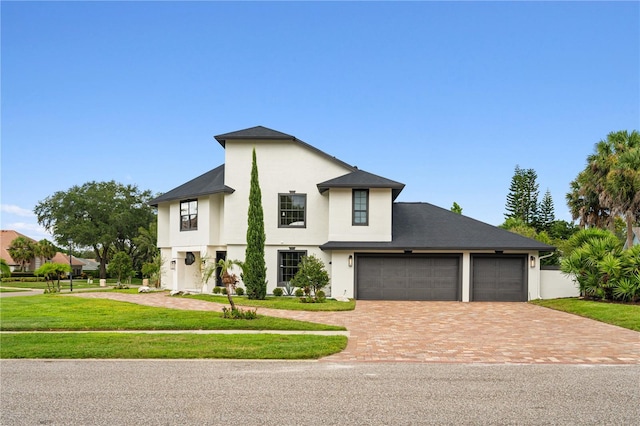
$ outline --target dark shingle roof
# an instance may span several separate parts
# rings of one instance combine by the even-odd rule
[[[218,193],[233,193],[235,190],[229,187],[224,184],[224,165],[222,165],[190,181],[183,184],[154,199],[149,202],[150,205],[155,206],[162,202],[166,202],[191,198]]]
[[[325,181],[317,185],[318,189],[322,193],[332,188],[392,188],[393,198],[395,200],[405,186],[404,184],[361,170],[355,170],[355,171],[339,177]]]
[[[553,251],[553,247],[534,240],[427,203],[393,203],[393,213],[392,242],[328,242],[320,247],[324,250],[346,249],[351,250],[384,249],[413,250],[526,250]]]
[[[294,136],[261,126],[256,126],[249,128],[214,136],[214,137],[224,148],[226,140],[235,139],[247,139],[270,140],[297,140]]]
[[[326,158],[345,167],[349,170],[356,170],[356,167],[350,165],[297,138],[294,136],[261,126],[253,127],[215,136],[214,137],[224,148],[227,140],[260,140],[264,141],[283,140],[290,140],[301,145],[310,150],[317,153]]]

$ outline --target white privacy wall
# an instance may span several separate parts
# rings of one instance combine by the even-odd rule
[[[544,269],[540,271],[540,299],[549,299],[569,297],[579,297],[579,290],[577,284],[572,279],[565,275],[559,270],[548,270]]]

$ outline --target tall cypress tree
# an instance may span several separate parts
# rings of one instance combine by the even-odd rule
[[[248,299],[264,299],[266,295],[266,286],[265,243],[264,218],[263,213],[261,191],[259,183],[256,152],[254,147],[252,155],[252,165],[248,214],[247,243],[245,255],[245,262],[243,268],[243,280],[247,290]]]

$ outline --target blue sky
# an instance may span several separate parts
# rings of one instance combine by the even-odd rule
[[[212,136],[258,125],[285,132],[362,169],[407,184],[397,201],[425,201],[450,209],[454,201],[462,206],[463,214],[494,225],[503,223],[507,191],[516,165],[537,171],[541,196],[550,189],[558,219],[570,220],[564,196],[596,143],[611,131],[640,129],[640,4],[636,2],[159,2],[1,2],[1,226],[38,239],[46,237],[31,212],[37,203],[56,192],[90,181],[112,180],[163,193],[224,162],[224,151]]]

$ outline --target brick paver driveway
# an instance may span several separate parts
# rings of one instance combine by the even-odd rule
[[[477,302],[473,303],[443,302],[358,301],[356,310],[346,312],[311,312],[258,309],[259,314],[346,326],[350,334],[348,346],[343,352],[322,359],[329,362],[360,361],[458,362],[463,363],[523,363],[620,364],[640,364],[640,333],[572,315],[524,303]],[[116,293],[76,293],[78,297],[107,298],[153,306],[181,309],[220,311],[222,305],[192,299],[171,297],[163,293],[137,295]]]

